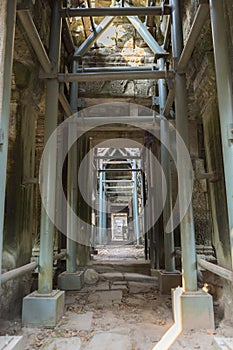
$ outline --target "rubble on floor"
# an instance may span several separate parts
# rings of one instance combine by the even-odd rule
[[[24,350],[61,350],[65,349],[70,350],[152,350],[159,342],[162,337],[173,324],[172,307],[172,301],[170,295],[160,295],[158,288],[158,278],[133,272],[132,266],[125,271],[117,269],[120,263],[125,260],[125,253],[124,258],[119,258],[114,270],[114,264],[111,260],[113,270],[98,275],[96,284],[86,284],[80,291],[67,291],[65,300],[66,304],[63,318],[55,328],[22,328],[19,321],[2,323],[3,329],[7,330],[9,335],[24,335]],[[196,331],[192,330],[181,334],[169,349],[174,350],[186,349],[191,350],[197,349],[208,350],[214,349],[213,340],[216,332],[205,330]],[[132,248],[127,249],[127,254],[131,256]],[[114,256],[114,249],[110,249]],[[222,328],[222,336],[224,333]]]

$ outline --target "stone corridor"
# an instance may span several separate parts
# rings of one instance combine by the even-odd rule
[[[233,329],[233,31],[233,0],[84,0],[0,0],[0,350],[62,349],[103,350],[232,349]]]

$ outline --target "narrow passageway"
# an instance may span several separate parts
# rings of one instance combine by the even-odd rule
[[[160,350],[232,348],[233,310],[233,108],[233,11],[232,0],[41,0],[1,0],[0,15],[0,350],[13,346],[29,350],[33,349],[58,350]]]

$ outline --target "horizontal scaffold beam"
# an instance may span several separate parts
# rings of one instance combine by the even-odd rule
[[[106,191],[107,190],[114,189],[121,189],[119,190],[123,189],[126,190],[126,189],[130,190],[128,189],[133,189],[133,186],[122,186],[118,185],[120,186],[105,186]]]
[[[103,180],[104,183],[132,183],[135,181],[131,180]]]
[[[126,161],[127,162],[122,161],[118,161],[119,159],[141,159],[141,157],[139,156],[131,156],[127,155],[123,156],[125,155],[120,156],[122,155],[112,156],[105,155],[103,156],[100,155],[98,156],[93,157],[96,159],[112,159],[113,161],[108,162],[106,161],[105,160],[104,164],[129,164],[132,162]],[[114,161],[115,160],[118,159],[117,161]]]
[[[174,71],[168,70],[170,71],[156,71],[152,70],[150,71],[138,70],[136,71],[130,71],[126,73],[125,71],[101,72],[79,73],[75,74],[58,74],[58,78],[59,82],[79,82],[98,81],[102,81],[123,80],[140,80],[155,79],[155,80],[159,79],[174,78]]]
[[[158,123],[161,119],[160,115],[152,116],[107,116],[101,117],[97,116],[93,117],[84,116],[80,115],[79,117],[74,120],[74,127],[76,127],[80,130],[85,130],[91,128],[112,124],[118,124],[122,125],[126,124],[130,124],[136,127],[141,127],[145,128],[146,127],[150,128],[154,130],[159,130],[160,127]],[[126,156],[125,155],[124,159],[131,159],[130,157]],[[115,159],[119,159],[121,157],[116,156]],[[132,159],[137,159],[137,157],[133,157]],[[111,159],[111,157],[107,157],[107,159]],[[105,164],[107,163],[106,161]]]
[[[133,71],[153,71],[158,70],[157,66],[155,65],[150,65],[148,66],[115,66],[97,67],[81,67],[77,69],[77,73],[84,73],[107,72],[124,71],[125,73]]]
[[[70,8],[61,10],[61,16],[64,17],[87,17],[91,16],[96,17],[101,16],[99,17],[106,16],[132,16],[136,15],[141,16],[149,15],[153,16],[170,15],[171,13],[171,7],[168,5],[164,5],[163,7],[159,6],[137,7],[123,7],[101,8]]]
[[[142,171],[142,169],[130,169],[122,168],[118,168],[112,169],[114,168],[111,168],[107,169],[98,169],[99,172],[107,172],[116,171],[120,172],[124,171],[129,172],[135,172]]]

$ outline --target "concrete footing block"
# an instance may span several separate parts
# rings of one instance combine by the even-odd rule
[[[1,336],[0,339],[0,350],[24,350],[25,347],[24,344],[23,336]]]
[[[214,325],[214,318],[213,303],[212,296],[205,292],[201,290],[196,292],[183,292],[180,297],[180,311],[181,317],[182,329],[188,330],[193,329],[207,329],[214,330],[215,326]]]
[[[181,286],[182,282],[182,275],[179,271],[171,272],[167,272],[163,270],[158,270],[158,279],[159,289],[161,294],[171,294],[171,290],[176,287]]]
[[[63,315],[64,309],[65,299],[65,295],[64,291],[55,290],[50,294],[41,294],[36,291],[25,297],[23,300],[22,323],[26,326],[47,326],[52,327],[56,326],[56,325]]]
[[[65,271],[58,276],[58,281],[57,279],[58,284],[58,288],[62,290],[79,290],[83,288],[84,284],[84,271],[78,271],[74,273],[70,273]]]

